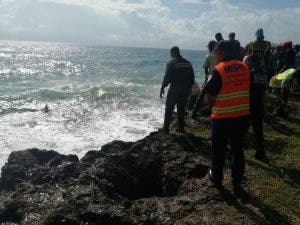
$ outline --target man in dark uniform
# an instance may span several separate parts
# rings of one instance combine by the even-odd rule
[[[168,91],[166,103],[164,123],[163,130],[165,133],[169,133],[169,128],[171,121],[173,112],[175,105],[177,105],[178,121],[178,127],[177,131],[181,133],[185,133],[184,126],[185,106],[193,84],[194,84],[194,73],[192,65],[189,61],[183,58],[180,54],[179,48],[175,46],[171,48],[170,53],[172,59],[168,62],[164,78],[160,92],[160,97],[164,96],[164,90],[170,83],[170,87]]]
[[[241,46],[239,41],[235,39],[235,34],[234,32],[230,32],[228,36],[229,40],[230,44],[231,43],[234,50],[235,56],[236,59],[241,60],[242,60],[241,50]]]
[[[209,176],[211,180],[217,188],[222,188],[223,170],[225,159],[225,153],[227,148],[227,144],[230,143],[233,160],[232,161],[231,173],[234,190],[240,190],[240,186],[242,181],[245,168],[245,162],[243,148],[243,141],[244,135],[248,126],[249,116],[249,97],[250,75],[249,70],[247,65],[240,61],[235,59],[234,51],[230,42],[228,41],[220,41],[215,48],[215,53],[218,63],[212,73],[212,79],[208,82],[205,99],[212,107],[212,112],[211,116],[212,122],[212,167],[209,173]]]
[[[256,149],[255,158],[259,160],[265,162],[269,162],[267,157],[264,148],[264,134],[263,129],[264,107],[264,101],[263,101],[265,94],[267,83],[267,76],[264,72],[260,67],[259,61],[259,57],[255,54],[251,54],[244,58],[244,62],[249,66],[250,74],[250,111],[252,126],[253,131],[255,135],[256,146],[255,149]]]

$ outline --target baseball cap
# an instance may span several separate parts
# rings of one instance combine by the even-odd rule
[[[255,35],[257,39],[261,39],[264,38],[264,32],[262,28],[261,28],[257,29],[257,31],[255,33]]]

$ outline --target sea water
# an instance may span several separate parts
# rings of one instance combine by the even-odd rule
[[[158,129],[163,123],[165,97],[160,100],[159,93],[167,62],[170,58],[168,49],[156,49],[90,46],[70,44],[0,41],[0,167],[2,167],[7,159],[10,152],[29,148],[52,149],[64,154],[76,154],[81,158],[88,150],[100,150],[102,145],[114,140],[135,141]],[[202,67],[205,52],[183,50],[182,55],[193,63],[197,82],[201,82],[204,76]],[[47,104],[51,110],[45,114],[41,110]]]

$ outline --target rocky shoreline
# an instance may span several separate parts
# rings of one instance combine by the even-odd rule
[[[94,224],[109,225],[151,225],[172,224],[181,225],[216,224],[273,224],[276,219],[263,214],[263,209],[249,196],[237,197],[232,193],[229,172],[225,171],[225,186],[228,193],[220,193],[211,184],[207,176],[210,163],[210,144],[208,140],[190,134],[182,135],[165,135],[159,132],[154,132],[138,142],[129,142],[115,141],[103,146],[100,151],[89,151],[80,161],[76,155],[63,155],[56,152],[36,149],[30,149],[11,153],[7,162],[3,168],[0,180],[0,223],[7,225],[17,224],[68,225]]]

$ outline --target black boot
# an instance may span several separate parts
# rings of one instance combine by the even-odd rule
[[[169,134],[169,129],[167,128],[159,128],[158,131],[161,132],[162,132],[167,135]]]
[[[224,189],[224,188],[222,184],[222,179],[218,178],[214,176],[211,169],[210,168],[208,175],[208,176],[210,180],[214,185],[217,189]]]
[[[178,128],[177,127],[176,132],[183,134],[185,134],[186,133],[184,129],[185,128]]]
[[[269,161],[270,161],[266,155],[266,154],[263,148],[258,148],[256,149],[255,158],[260,161],[265,163],[269,163]]]

